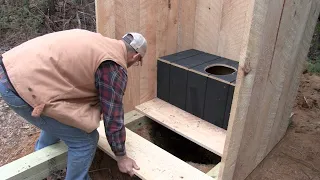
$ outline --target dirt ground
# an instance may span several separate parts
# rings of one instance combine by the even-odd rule
[[[263,180],[320,180],[320,101],[320,76],[305,74],[302,76],[301,83],[294,110],[295,115],[294,115],[293,120],[284,138],[280,142],[263,161],[251,174],[247,179],[252,180],[258,179]]]
[[[33,152],[34,144],[39,135],[39,130],[22,119],[9,109],[2,99],[0,99],[0,166],[1,166],[32,152]]]

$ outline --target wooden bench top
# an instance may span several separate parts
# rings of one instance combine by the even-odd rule
[[[223,129],[216,126],[174,106],[158,98],[154,99],[139,105],[135,107],[139,111],[160,124],[177,133],[188,139],[193,142],[222,157],[226,136],[226,130]]]

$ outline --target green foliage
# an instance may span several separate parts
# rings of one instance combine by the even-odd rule
[[[308,63],[308,68],[307,66],[308,72],[313,73],[320,75],[320,60],[316,61],[315,63],[311,62]]]
[[[310,50],[308,56],[311,61],[315,61],[320,55],[320,21],[318,21],[318,22],[315,29],[313,37],[311,44]]]
[[[320,21],[318,21],[318,22],[315,29],[314,34],[311,45],[308,56],[309,60],[308,61],[307,71],[310,73],[320,74]]]

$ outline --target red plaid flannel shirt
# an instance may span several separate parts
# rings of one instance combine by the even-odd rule
[[[127,73],[125,69],[119,65],[112,61],[106,61],[100,65],[96,72],[95,76],[96,86],[98,90],[100,99],[101,107],[103,115],[106,136],[112,150],[116,156],[121,156],[125,155],[125,143],[126,135],[124,123],[124,114],[122,100],[126,88],[127,80]]]

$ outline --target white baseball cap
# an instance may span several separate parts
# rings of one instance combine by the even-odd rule
[[[134,32],[130,32],[126,34],[121,38],[125,41],[134,49],[143,57],[145,56],[147,49],[147,42],[145,38],[139,33]],[[130,41],[131,37],[129,40],[128,35],[131,35],[133,38],[131,42]]]

